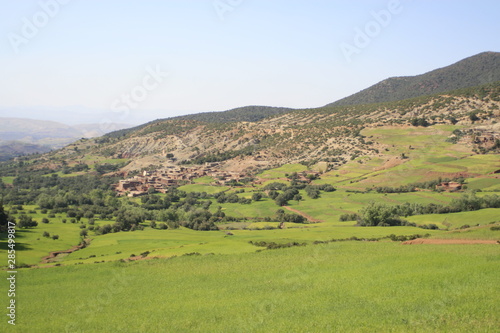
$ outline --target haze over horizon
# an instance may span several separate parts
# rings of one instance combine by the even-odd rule
[[[242,0],[158,1],[145,2],[112,0],[107,2],[70,0],[12,1],[0,0],[0,62],[0,117],[22,117],[57,121],[70,124],[88,122],[114,122],[136,124],[155,119],[200,112],[221,111],[247,105],[262,105],[297,108],[308,108],[322,106],[357,92],[388,77],[418,75],[485,51],[500,51],[500,41],[492,35],[500,29],[497,15],[500,3],[490,0],[476,2],[464,1],[334,1],[320,0],[313,4],[302,0],[284,1]]]

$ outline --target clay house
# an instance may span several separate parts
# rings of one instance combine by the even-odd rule
[[[435,187],[437,190],[441,190],[449,192],[454,192],[458,191],[462,189],[462,184],[461,184],[457,182],[443,182]]]

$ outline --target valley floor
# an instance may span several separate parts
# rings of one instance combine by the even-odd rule
[[[2,330],[16,332],[288,332],[497,332],[500,325],[500,302],[498,265],[500,258],[499,245],[429,245],[407,246],[394,242],[337,242],[253,253],[207,256],[190,256],[125,263],[119,262],[40,269],[20,270],[17,299],[19,304],[15,328],[2,323]],[[7,289],[6,279],[2,279],[1,290]]]

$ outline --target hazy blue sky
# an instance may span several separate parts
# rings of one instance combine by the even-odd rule
[[[115,121],[131,123],[195,112],[224,110],[245,105],[264,105],[300,108],[321,106],[356,92],[388,77],[420,74],[484,51],[500,51],[500,1],[426,0],[356,1],[292,0],[0,0],[0,116],[9,117],[15,116],[76,122],[85,121]]]

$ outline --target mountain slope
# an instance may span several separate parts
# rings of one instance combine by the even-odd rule
[[[462,60],[452,65],[429,72],[421,75],[409,77],[395,77],[384,80],[364,90],[335,102],[326,106],[341,106],[376,103],[394,101],[432,94],[490,83],[500,80],[500,52],[485,52]]]
[[[294,109],[251,106],[222,112],[204,113],[157,120],[132,128],[113,132],[99,138],[80,140],[58,151],[44,155],[40,160],[47,168],[62,167],[65,163],[72,165],[87,161],[89,165],[108,164],[115,159],[116,167],[104,169],[114,171],[129,163],[122,171],[138,171],[145,168],[154,169],[173,164],[201,164],[207,162],[220,162],[223,169],[236,171],[245,170],[250,171],[293,163],[313,164],[322,161],[334,168],[363,156],[378,156],[390,147],[360,133],[367,128],[445,125],[451,128],[449,139],[459,143],[463,136],[462,149],[469,153],[487,153],[498,136],[498,125],[500,118],[500,80],[489,84],[432,94],[452,84],[470,84],[481,79],[480,73],[491,73],[491,77],[497,77],[499,54],[489,52],[466,59],[454,65],[414,78],[399,78],[409,82],[407,87],[420,82],[421,87],[420,94],[426,91],[425,95],[402,100],[367,104],[333,105],[312,109]],[[383,89],[377,99],[392,97],[390,89]],[[486,146],[475,142],[478,137],[489,140]],[[405,91],[396,87],[400,96]],[[458,135],[450,136],[456,128]],[[366,89],[374,94],[375,90]]]
[[[384,126],[403,127],[411,126],[417,118],[425,126],[442,124],[449,125],[454,124],[456,128],[467,130],[482,126],[492,127],[500,119],[500,82],[492,84],[459,90],[436,95],[419,97],[402,101],[343,107],[328,107],[293,111],[264,118],[256,122],[242,122],[211,123],[179,117],[150,123],[129,131],[126,135],[105,137],[77,142],[47,157],[47,161],[79,161],[84,159],[97,161],[112,158],[118,161],[129,160],[126,171],[139,170],[150,167],[154,169],[162,165],[177,164],[201,164],[207,162],[222,162],[224,168],[234,170],[253,170],[293,163],[311,164],[320,161],[326,162],[334,168],[360,156],[377,156],[388,147],[362,135],[363,128],[376,128]],[[473,147],[469,140],[463,148],[470,152]]]
[[[182,121],[187,120],[199,122],[214,123],[246,122],[256,122],[267,117],[286,113],[294,110],[294,109],[282,107],[256,106],[246,106],[224,111],[206,112],[200,113],[155,120],[135,127],[116,131],[107,134],[108,137],[121,137],[153,125],[161,123],[168,120],[177,120]]]

